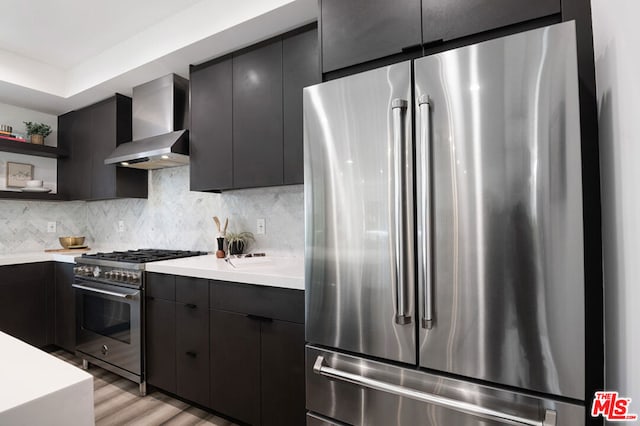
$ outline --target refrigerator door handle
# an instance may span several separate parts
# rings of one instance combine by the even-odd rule
[[[405,252],[403,236],[405,228],[404,224],[403,173],[405,169],[403,160],[406,143],[406,134],[404,122],[409,102],[403,99],[394,99],[391,103],[393,123],[393,197],[393,222],[392,227],[394,234],[391,238],[391,242],[393,257],[392,277],[396,290],[396,309],[395,322],[400,325],[405,325],[411,323],[411,315],[407,314],[407,294],[404,263]]]
[[[432,233],[431,216],[431,170],[430,166],[431,162],[431,133],[430,110],[430,101],[428,95],[421,95],[418,99],[421,126],[420,131],[420,157],[419,161],[420,173],[420,192],[418,196],[420,200],[420,217],[422,228],[421,255],[418,262],[418,267],[419,281],[423,287],[423,304],[421,326],[426,329],[432,329],[434,321],[432,269],[431,262],[432,257],[431,248]]]
[[[465,413],[492,420],[518,425],[541,426],[557,426],[557,414],[555,410],[546,409],[542,420],[523,417],[484,407],[479,405],[453,399],[397,385],[347,372],[324,365],[324,356],[317,356],[313,369],[314,373],[332,379],[338,380],[379,391],[385,392]]]

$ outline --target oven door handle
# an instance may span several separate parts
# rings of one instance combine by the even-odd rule
[[[72,286],[74,288],[80,289],[92,292],[97,293],[113,296],[126,299],[132,299],[139,295],[140,291],[133,293],[122,293],[105,290],[87,286],[82,285],[73,283]]]

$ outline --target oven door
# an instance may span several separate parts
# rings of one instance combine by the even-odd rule
[[[76,350],[80,352],[140,376],[142,368],[141,359],[141,290],[133,289],[86,280],[76,277],[73,286],[76,292]]]

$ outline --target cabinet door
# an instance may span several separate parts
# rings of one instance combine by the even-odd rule
[[[90,139],[92,147],[92,170],[91,177],[92,199],[102,199],[115,197],[116,181],[116,165],[112,164],[108,165],[104,165],[104,160],[116,147],[116,111],[115,98],[100,103],[89,108],[91,117]]]
[[[55,275],[55,318],[54,343],[58,346],[68,351],[75,352],[75,294],[72,286],[74,278],[73,273],[74,264],[55,262]]]
[[[539,0],[535,1],[525,0],[422,0],[423,26],[423,42],[427,43],[437,40],[449,40],[490,30],[554,14],[561,12],[560,0]]]
[[[283,123],[282,42],[275,42],[233,57],[233,180],[235,188],[243,188],[277,185],[283,184]]]
[[[152,297],[146,297],[146,370],[147,380],[149,384],[176,394],[176,309],[175,302]]]
[[[260,418],[260,321],[241,314],[217,310],[211,310],[210,340],[211,344],[211,408],[226,415],[253,425],[259,425]]]
[[[47,329],[48,323],[52,319],[46,314],[50,314],[46,301],[47,295],[46,284],[51,277],[47,277],[47,272],[51,272],[46,263],[31,263],[29,264],[12,265],[0,267],[0,330],[35,346],[44,346],[50,343],[47,338]]]
[[[296,184],[303,183],[303,88],[321,82],[321,74],[319,60],[318,35],[317,30],[314,29],[283,40],[283,80],[284,148],[284,184]]]
[[[305,359],[304,348],[305,344],[304,325],[283,321],[274,320],[272,321],[263,321],[261,336],[262,340],[261,361],[262,383],[261,395],[262,407],[262,426],[271,426],[302,425],[305,421]]]
[[[232,132],[233,90],[232,80],[233,75],[231,58],[207,66],[203,68],[193,68],[190,77],[191,108],[190,147],[190,186],[192,191],[205,191],[227,189],[233,186]]]
[[[70,139],[65,138],[65,143],[69,145],[69,156],[60,160],[61,162],[61,169],[65,177],[62,183],[62,191],[66,193],[71,200],[83,200],[91,198],[91,183],[92,155],[90,134],[91,118],[91,111],[87,109],[83,109],[66,115],[70,115],[67,134]]]
[[[404,48],[420,45],[421,39],[421,9],[420,0],[349,0],[320,0],[322,51],[322,69],[324,73],[402,52]]]
[[[209,343],[208,339],[209,333],[209,312],[206,307],[190,304],[176,303],[176,364],[177,386],[176,392],[179,396],[205,406],[210,402],[209,391]]]

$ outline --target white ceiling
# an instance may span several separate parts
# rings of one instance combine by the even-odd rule
[[[130,94],[132,87],[171,72],[188,77],[188,64],[197,64],[315,20],[317,13],[317,0],[245,0],[241,1],[217,0],[28,0],[6,0],[1,3],[6,18],[0,26],[0,102],[56,114],[78,108],[109,96],[116,92]]]

